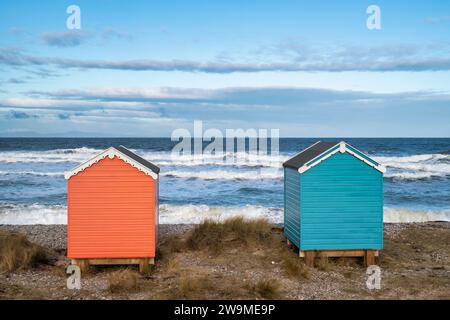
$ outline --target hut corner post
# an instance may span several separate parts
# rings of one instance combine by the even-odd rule
[[[142,258],[144,259],[140,259],[139,264],[139,272],[144,274],[149,272],[149,267],[150,259],[146,258]]]
[[[314,267],[314,263],[316,254],[315,251],[305,251],[305,262],[308,267]]]
[[[89,264],[89,259],[73,259],[72,262],[72,264],[77,265],[80,269],[81,272],[87,272],[89,270],[90,262]]]

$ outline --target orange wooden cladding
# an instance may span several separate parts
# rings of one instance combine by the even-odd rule
[[[97,163],[73,176],[68,181],[68,257],[72,259],[95,258],[154,258],[156,237],[155,232],[157,222],[155,210],[158,184],[154,179],[116,157],[112,159],[107,157]]]

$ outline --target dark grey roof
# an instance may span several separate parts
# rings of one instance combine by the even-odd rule
[[[127,149],[123,146],[119,146],[117,147],[113,147],[130,158],[134,160],[144,166],[148,168],[157,174],[160,172],[160,168],[150,162],[139,156]]]
[[[283,167],[293,168],[294,169],[298,169],[316,157],[335,146],[340,142],[321,142],[321,141],[304,150],[290,159],[283,163]]]

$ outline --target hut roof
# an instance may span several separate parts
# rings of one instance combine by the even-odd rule
[[[112,158],[117,157],[141,171],[148,175],[152,176],[155,180],[160,170],[157,166],[137,155],[123,146],[119,146],[117,147],[111,147],[95,157],[81,164],[65,174],[65,178],[68,179],[73,176],[83,171],[88,168],[94,164],[107,157]]]
[[[320,141],[305,149],[290,159],[283,163],[283,167],[286,167],[298,170],[301,173],[305,172],[329,157],[338,152],[342,153],[347,152],[361,160],[367,164],[384,173],[386,171],[384,167],[369,157],[350,145],[343,141],[339,142],[324,142]]]
[[[158,174],[160,172],[160,168],[157,166],[141,157],[127,149],[122,145],[114,148],[131,158],[144,166],[148,168],[154,172]]]

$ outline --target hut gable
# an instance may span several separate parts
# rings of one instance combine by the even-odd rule
[[[282,165],[286,168],[296,169],[299,173],[303,173],[307,171],[335,154],[339,152],[342,153],[348,153],[377,170],[383,173],[387,170],[384,167],[360,151],[343,141],[339,142],[324,142],[320,141],[305,149],[287,161]]]
[[[111,147],[95,157],[81,164],[72,170],[66,173],[65,177],[67,180],[102,160],[106,158],[112,159],[116,157],[129,164],[135,168],[156,180],[158,178],[159,168],[155,165],[139,156],[122,146],[117,147]]]

